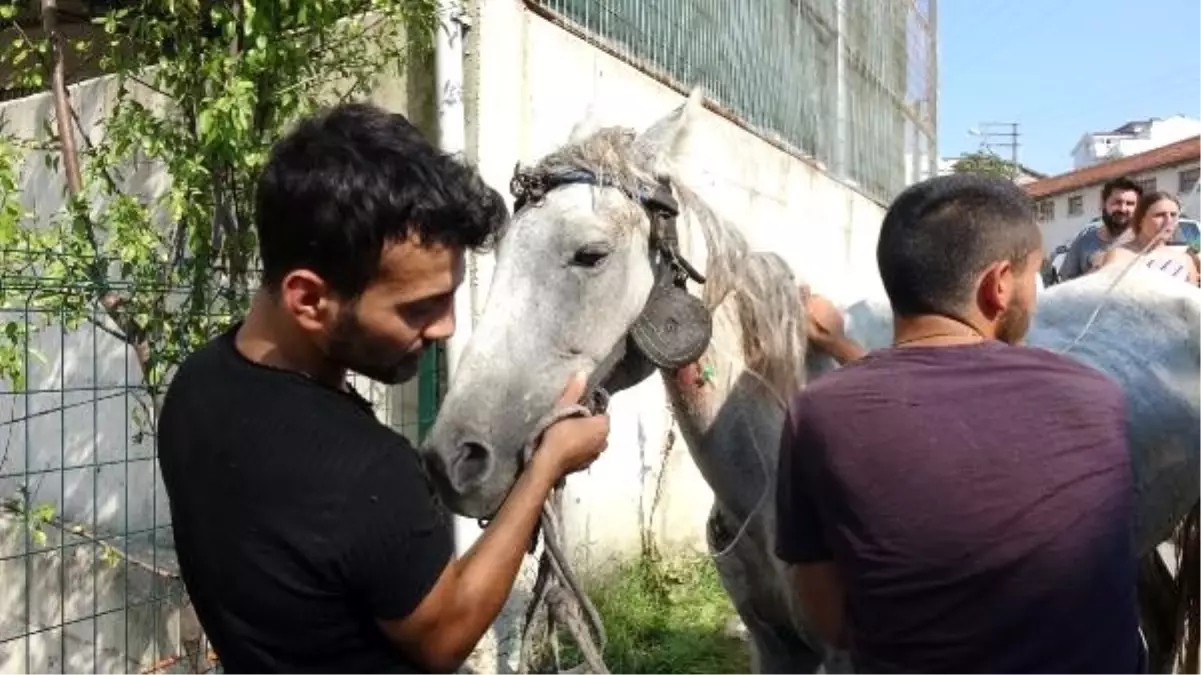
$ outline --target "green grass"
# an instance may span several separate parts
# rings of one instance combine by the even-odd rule
[[[749,647],[745,642],[725,635],[725,627],[735,613],[711,562],[704,556],[667,562],[640,561],[617,568],[601,581],[586,586],[603,619],[609,637],[604,659],[612,673],[749,673]],[[560,640],[564,647],[564,665],[579,662],[570,638],[564,633]]]

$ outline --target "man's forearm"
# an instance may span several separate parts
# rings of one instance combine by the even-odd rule
[[[801,605],[821,638],[829,645],[839,649],[846,649],[845,614],[845,593],[840,574],[832,563],[794,565],[793,573]]]
[[[472,547],[456,562],[458,581],[454,601],[458,611],[450,635],[443,636],[461,648],[464,659],[494,621],[506,601],[535,530],[542,508],[559,475],[547,464],[532,460],[518,479],[498,513]]]

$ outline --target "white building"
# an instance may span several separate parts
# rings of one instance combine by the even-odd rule
[[[1068,243],[1088,222],[1101,215],[1102,203],[1101,193],[1104,183],[1119,177],[1126,177],[1140,184],[1145,191],[1162,190],[1176,194],[1181,198],[1184,215],[1197,218],[1195,192],[1201,172],[1201,141],[1196,136],[1127,157],[1090,166],[1027,184],[1024,189],[1036,202],[1038,217],[1043,226],[1045,246],[1048,251],[1059,245]]]
[[[1152,118],[1147,120],[1131,121],[1111,131],[1087,133],[1080,139],[1072,151],[1074,169],[1080,169],[1097,164],[1139,154],[1183,140],[1201,135],[1201,121],[1180,114],[1165,118]]]

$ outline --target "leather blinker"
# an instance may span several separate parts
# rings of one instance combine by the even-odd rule
[[[708,347],[712,334],[712,316],[702,301],[675,284],[657,284],[653,289],[642,312],[630,328],[629,337],[641,355],[658,368],[673,370],[696,361]]]

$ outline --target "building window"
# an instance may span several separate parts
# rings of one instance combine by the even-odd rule
[[[1179,181],[1178,192],[1182,195],[1186,195],[1192,192],[1201,177],[1201,168],[1194,168],[1180,171],[1178,175]]]
[[[1037,203],[1037,216],[1039,221],[1048,221],[1054,219],[1054,203],[1053,199],[1047,199]]]
[[[1079,195],[1069,197],[1067,204],[1067,211],[1069,216],[1075,216],[1082,215],[1084,211],[1083,196]]]
[[[1148,194],[1157,190],[1157,179],[1153,176],[1148,178],[1136,179],[1134,182],[1139,186],[1143,194]]]

